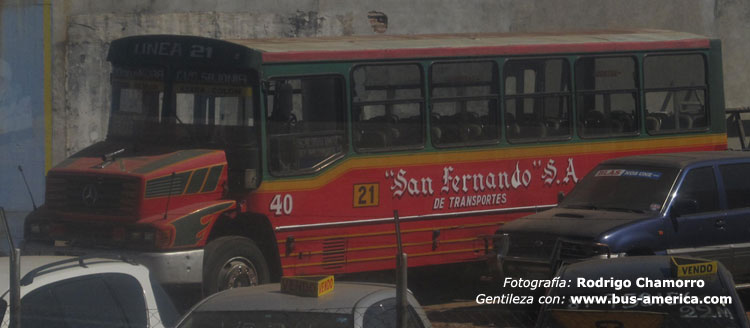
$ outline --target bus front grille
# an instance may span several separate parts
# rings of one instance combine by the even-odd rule
[[[123,177],[109,177],[78,175],[50,175],[47,180],[46,202],[48,209],[67,212],[112,216],[133,215],[137,209],[139,180]]]

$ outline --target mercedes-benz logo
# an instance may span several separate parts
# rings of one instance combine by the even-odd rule
[[[84,204],[88,206],[94,206],[98,198],[98,192],[96,186],[93,184],[88,184],[84,186],[82,191],[81,198]]]

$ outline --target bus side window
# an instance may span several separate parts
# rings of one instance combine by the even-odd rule
[[[706,101],[707,86],[705,68],[705,58],[699,54],[678,55],[649,55],[644,60],[644,76],[646,111],[646,118],[652,121],[653,126],[647,126],[647,132],[652,133],[676,133],[693,130],[703,130],[708,128],[708,107]]]
[[[422,86],[422,72],[420,66],[413,64],[397,64],[393,65],[359,65],[352,72],[352,88],[353,92],[352,111],[354,145],[357,150],[366,152],[399,149],[410,149],[419,148],[424,145],[424,94]]]
[[[638,79],[636,71],[636,63],[634,57],[585,57],[580,59],[575,63],[579,136],[586,138],[591,138],[630,135],[636,135],[639,130],[637,122],[638,114]]]
[[[523,59],[521,60],[510,60],[505,63],[503,71],[505,84],[504,107],[505,132],[507,140],[513,143],[568,139],[572,136],[570,96],[570,76],[568,62],[563,59]]]
[[[267,129],[269,147],[269,169],[273,175],[293,175],[316,171],[324,165],[342,156],[346,148],[343,79],[337,76],[310,76],[273,80],[266,96],[266,102],[268,110]]]
[[[437,146],[460,146],[492,142],[498,140],[498,120],[497,101],[498,103],[496,63],[487,62],[436,63],[431,68],[430,82],[431,96],[430,127],[433,144]]]

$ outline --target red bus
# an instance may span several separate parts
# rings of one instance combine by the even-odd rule
[[[110,252],[132,256],[150,267],[163,283],[203,283],[207,292],[273,280],[282,275],[337,274],[389,269],[395,265],[394,209],[400,212],[404,247],[412,267],[481,260],[489,247],[481,236],[493,234],[503,222],[550,207],[598,162],[609,158],[642,153],[726,149],[720,41],[701,36],[673,31],[633,30],[567,33],[377,36],[226,41],[189,36],[159,35],[136,36],[112,41],[110,50],[112,101],[107,138],[55,166],[47,176],[46,204],[29,215],[25,225],[26,249],[73,253]]]

